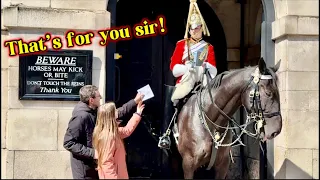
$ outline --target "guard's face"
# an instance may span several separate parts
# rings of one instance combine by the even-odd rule
[[[191,27],[189,32],[192,38],[195,39],[201,39],[202,37],[202,31],[203,33],[202,25],[197,26],[196,28],[192,29]]]

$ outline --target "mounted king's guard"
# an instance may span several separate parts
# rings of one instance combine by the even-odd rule
[[[207,36],[211,36],[203,18],[196,2],[196,0],[190,0],[190,6],[187,23],[184,39],[177,42],[174,52],[171,58],[170,68],[173,74],[173,76],[177,78],[175,89],[171,97],[175,111],[174,115],[165,134],[161,137],[158,145],[160,148],[169,149],[171,144],[169,136],[171,131],[170,130],[170,126],[172,122],[176,117],[181,106],[186,98],[199,82],[201,82],[204,87],[207,82],[207,76],[204,75],[207,70],[212,78],[216,77],[217,72],[214,48],[211,44],[207,42],[202,39],[203,34]],[[188,39],[188,31],[191,37]]]

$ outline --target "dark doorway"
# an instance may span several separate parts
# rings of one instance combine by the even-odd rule
[[[164,103],[164,84],[170,85],[174,85],[174,78],[169,68],[170,60],[177,41],[183,39],[189,7],[189,0],[164,0],[160,1],[148,0],[119,0],[117,4],[116,13],[116,26],[130,25],[132,28],[136,23],[140,23],[143,18],[147,18],[152,21],[156,19],[158,15],[164,15],[166,19],[167,34],[164,36],[160,36],[144,38],[134,38],[128,41],[119,41],[116,45],[116,52],[123,56],[120,60],[115,60],[114,80],[115,84],[114,88],[115,94],[114,100],[118,106],[122,105],[135,96],[139,88],[149,84],[154,93],[155,97],[145,102],[146,106],[143,119],[133,134],[129,138],[125,139],[125,143],[127,154],[127,164],[130,178],[169,178],[166,169],[171,167],[164,163],[163,158],[170,158],[163,155],[164,151],[160,150],[157,146],[158,138],[163,121]],[[227,70],[227,49],[225,37],[223,29],[217,17],[211,8],[202,0],[198,0],[198,4],[210,31],[211,36],[205,39],[214,46],[217,62],[217,67],[219,72]],[[131,115],[123,119],[124,125],[130,119]],[[150,131],[151,127],[155,129],[155,136]],[[112,82],[111,78],[107,77],[107,82]]]
[[[161,151],[157,146],[157,139],[149,133],[150,127],[148,125],[151,121],[154,128],[161,120],[161,114],[162,112],[161,105],[162,57],[161,58],[162,51],[161,47],[162,37],[151,37],[149,38],[134,38],[129,41],[122,41],[118,42],[116,47],[117,53],[121,54],[122,58],[116,61],[115,65],[118,72],[116,75],[116,83],[120,83],[116,88],[116,97],[119,97],[116,102],[118,106],[121,105],[131,99],[136,95],[138,89],[148,84],[149,84],[154,93],[155,97],[145,102],[146,107],[144,111],[144,116],[141,122],[135,131],[131,136],[124,140],[127,153],[127,164],[129,176],[131,178],[154,178],[159,177],[159,170],[161,166]],[[153,13],[153,9],[149,1],[143,1],[121,0],[117,4],[117,17],[116,22],[117,26],[130,25],[132,28],[136,23],[140,23],[143,18],[148,18],[149,20],[153,20],[156,14]],[[131,115],[124,119],[124,124],[130,119]]]

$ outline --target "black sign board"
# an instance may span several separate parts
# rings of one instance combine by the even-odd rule
[[[92,83],[92,66],[93,52],[90,50],[67,50],[51,51],[51,50],[44,53],[40,53],[26,56],[20,56],[19,59],[19,97],[20,100],[50,100],[73,101],[79,101],[79,91],[81,87]]]

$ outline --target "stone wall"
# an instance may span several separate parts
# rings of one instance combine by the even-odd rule
[[[277,20],[272,25],[272,37],[275,42],[275,58],[276,62],[281,58],[281,65],[279,75],[281,106],[283,121],[283,128],[281,133],[274,141],[274,174],[276,178],[283,178],[292,179],[294,178],[319,179],[319,155],[318,157],[319,149],[319,30],[319,1],[301,0],[297,0],[293,1],[289,0],[274,0]]]
[[[8,62],[7,53],[2,47],[1,50],[1,100],[1,158],[1,178],[3,178],[7,177],[6,172],[6,168],[4,167],[8,167],[6,164],[7,158],[13,159],[12,158],[13,154],[7,151],[6,148],[6,131],[7,127],[6,126],[7,122],[8,102]],[[6,28],[2,26],[4,25],[2,24],[3,20],[3,12],[1,9],[1,44],[3,45],[4,41],[6,40],[8,36],[8,32]]]
[[[2,115],[1,120],[2,129],[1,138],[1,153],[2,159],[1,178],[72,178],[70,166],[69,153],[63,147],[63,137],[74,106],[77,102],[47,101],[22,101],[18,99],[19,65],[19,57],[9,58],[7,48],[2,47],[2,51],[1,64],[2,62],[1,75],[2,80],[1,89],[2,93],[1,106]],[[63,0],[5,0],[3,9],[1,11],[2,22],[1,26],[2,46],[5,39],[23,38],[24,42],[42,36],[47,32],[64,39],[64,33],[68,30],[73,30],[80,32],[91,30],[99,30],[110,27],[110,13],[105,10],[107,2],[106,0],[94,0],[92,1],[80,0],[67,1]],[[99,87],[102,97],[105,93],[105,71],[106,47],[101,47],[98,43],[98,38],[95,38],[91,46],[72,48],[75,49],[82,49],[93,50],[93,84]]]

